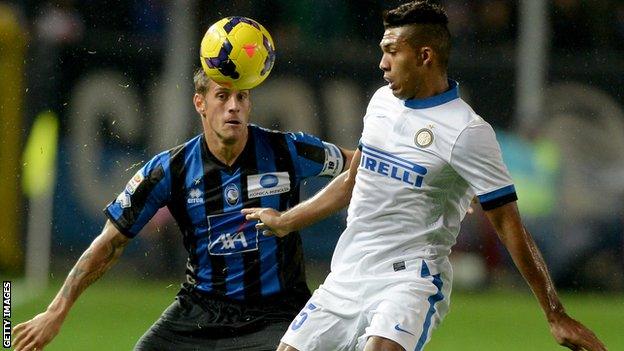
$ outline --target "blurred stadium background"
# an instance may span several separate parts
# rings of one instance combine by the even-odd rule
[[[266,0],[217,2],[196,0],[76,1],[0,0],[0,213],[0,276],[14,282],[13,326],[45,308],[71,266],[101,228],[105,219],[100,210],[113,199],[138,167],[155,153],[174,146],[202,130],[191,105],[193,68],[197,67],[200,37],[212,22],[229,15],[246,15],[264,24],[274,36],[278,57],[270,78],[253,92],[253,122],[267,127],[309,131],[346,147],[356,147],[367,99],[383,82],[378,67],[381,11],[401,1]],[[612,350],[624,350],[624,90],[624,2],[620,0],[446,0],[454,42],[449,75],[460,82],[462,95],[495,129],[518,190],[523,218],[542,249],[569,311],[592,327]],[[451,314],[432,340],[430,350],[556,350],[541,312],[480,211],[466,219],[453,254],[456,280]],[[172,299],[183,276],[186,257],[176,227],[162,210],[126,251],[118,265],[104,278],[84,293],[51,350],[105,350],[128,349]],[[317,287],[327,272],[331,251],[344,224],[344,213],[308,229],[304,234],[311,288]],[[302,190],[308,195],[324,183],[313,181]]]

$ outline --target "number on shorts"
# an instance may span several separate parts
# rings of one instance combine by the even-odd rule
[[[292,324],[291,329],[295,330],[299,329],[306,320],[308,318],[308,314],[304,309],[299,315],[300,319],[295,319]],[[305,309],[311,311],[315,310],[317,306],[313,305],[315,304],[309,303],[306,307]]]

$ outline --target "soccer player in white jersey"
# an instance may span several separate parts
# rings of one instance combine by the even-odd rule
[[[383,53],[380,67],[388,84],[375,93],[367,108],[361,140],[350,169],[309,200],[283,213],[268,209],[246,209],[247,218],[260,220],[258,227],[281,236],[319,220],[349,204],[347,225],[338,242],[332,259],[331,272],[289,327],[278,350],[422,350],[432,332],[448,311],[452,274],[448,257],[472,198],[476,196],[513,260],[536,296],[557,342],[574,350],[607,350],[600,340],[587,328],[567,315],[559,299],[539,250],[522,223],[517,208],[514,186],[502,158],[493,129],[459,97],[458,84],[446,77],[450,40],[447,16],[441,8],[426,2],[418,1],[405,4],[384,14],[385,31],[380,44]]]

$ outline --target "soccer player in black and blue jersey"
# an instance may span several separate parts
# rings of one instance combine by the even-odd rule
[[[185,247],[189,254],[186,270],[187,279],[173,303],[137,343],[134,350],[274,350],[290,322],[310,296],[305,278],[302,245],[299,235],[290,235],[284,238],[262,235],[241,213],[242,207],[270,207],[283,211],[299,203],[299,184],[305,178],[315,176],[336,176],[350,163],[353,153],[304,133],[285,133],[264,129],[248,123],[251,107],[250,92],[224,88],[209,80],[201,69],[194,75],[195,91],[193,102],[202,122],[203,133],[181,145],[157,155],[136,173],[116,199],[103,210],[108,218],[102,232],[82,255],[69,274],[63,286],[46,311],[15,327],[15,350],[40,350],[55,337],[74,302],[88,286],[103,275],[117,260],[128,243],[161,207],[167,206],[181,230]]]

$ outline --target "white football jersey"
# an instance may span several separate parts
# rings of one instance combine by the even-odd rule
[[[471,107],[459,97],[457,82],[449,81],[450,89],[444,93],[425,99],[400,100],[394,96],[388,86],[381,87],[371,99],[364,120],[364,127],[359,147],[362,155],[350,204],[348,209],[347,226],[339,240],[332,259],[332,276],[338,274],[343,278],[365,275],[376,275],[386,271],[404,269],[405,263],[415,259],[446,259],[456,241],[461,221],[476,194],[485,210],[516,200],[515,190],[507,169],[502,160],[501,152],[492,127],[473,111]]]

